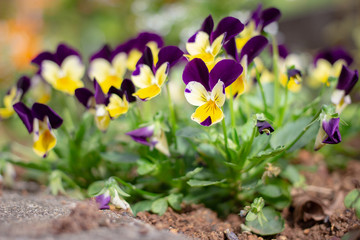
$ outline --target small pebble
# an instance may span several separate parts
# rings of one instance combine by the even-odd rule
[[[308,233],[309,235],[310,230],[311,229],[306,229],[302,232],[307,235]]]

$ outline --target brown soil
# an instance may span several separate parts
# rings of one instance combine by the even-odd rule
[[[324,161],[320,155],[301,151],[296,162],[306,167],[315,166],[317,167],[315,172],[303,172],[306,178],[307,188],[303,189],[294,189],[293,194],[293,204],[288,208],[283,210],[282,214],[286,221],[284,231],[278,235],[266,238],[264,239],[277,239],[281,240],[292,239],[313,239],[318,240],[328,239],[335,240],[339,239],[346,233],[352,230],[360,229],[360,220],[356,218],[354,211],[345,208],[343,201],[347,193],[353,189],[360,186],[360,161],[350,161],[347,165],[347,169],[334,172],[329,172]],[[241,224],[243,221],[237,214],[233,214],[222,220],[217,217],[216,213],[200,205],[187,207],[180,212],[176,212],[169,208],[167,212],[162,216],[160,216],[146,212],[138,213],[138,218],[148,223],[152,224],[159,229],[167,229],[172,232],[178,232],[195,238],[217,240],[228,239],[232,240],[239,239],[244,239],[253,240],[262,238],[247,232],[241,232]]]

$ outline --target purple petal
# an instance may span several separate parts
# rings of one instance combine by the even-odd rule
[[[262,134],[265,132],[268,136],[272,131],[273,133],[274,129],[267,121],[263,121],[257,120],[257,124],[256,125],[258,128],[259,133]]]
[[[194,81],[198,82],[204,86],[207,91],[211,91],[209,84],[209,74],[208,69],[206,65],[201,59],[195,58],[186,65],[184,69],[182,77],[185,84],[187,85],[189,82]]]
[[[158,57],[158,61],[156,65],[156,69],[160,67],[163,63],[167,62],[170,64],[170,68],[171,67],[177,63],[183,55],[184,53],[178,47],[174,46],[167,46],[163,48],[159,51]]]
[[[14,104],[13,107],[15,111],[18,115],[24,124],[30,134],[33,130],[33,120],[34,118],[31,111],[24,103],[20,102]]]
[[[337,60],[342,59],[346,62],[348,66],[352,64],[353,60],[353,59],[349,53],[342,48],[338,47],[339,48],[333,48],[324,50],[318,53],[314,58],[314,65],[316,66],[317,61],[320,59],[324,59],[331,63],[332,64],[334,64]]]
[[[127,54],[133,49],[135,48],[136,44],[136,40],[137,39],[133,38],[122,44],[117,46],[113,51],[111,55],[111,60],[118,54],[122,52],[123,52]]]
[[[149,138],[153,136],[154,132],[154,128],[152,126],[148,126],[146,127],[140,128],[126,133],[126,135],[130,136],[133,140],[141,144],[154,147],[156,143],[152,142],[150,142]]]
[[[153,57],[151,49],[148,47],[146,47],[144,51],[142,56],[137,63],[136,66],[139,66],[141,64],[145,64],[149,66],[151,70],[152,68],[153,70]],[[139,75],[134,73],[133,73],[133,75]]]
[[[111,56],[112,52],[110,47],[108,46],[110,45],[105,44],[99,51],[93,54],[90,58],[90,62],[94,60],[94,59],[101,58],[108,60],[110,63],[111,59]]]
[[[143,32],[139,34],[136,40],[136,46],[135,46],[138,50],[142,52],[145,48],[148,43],[151,42],[156,42],[159,49],[160,48],[164,45],[164,44],[163,40],[161,36],[157,34],[148,32]]]
[[[56,62],[54,54],[53,54],[49,52],[43,52],[41,53],[34,58],[31,62],[39,66],[41,66],[41,65],[44,60],[48,60],[51,61]]]
[[[214,23],[213,19],[211,15],[209,15],[204,21],[201,26],[200,31],[206,32],[209,36],[210,36],[213,30],[214,24]]]
[[[209,117],[204,120],[204,121],[200,123],[202,126],[209,126],[213,123],[212,122],[210,115]]]
[[[197,35],[199,31],[196,32],[196,33],[189,38],[187,42],[191,43],[194,42],[195,42],[196,38]]]
[[[288,69],[287,74],[289,79],[292,77],[297,76],[295,75],[302,76],[301,71],[297,69]]]
[[[31,110],[33,117],[38,119],[41,121],[43,121],[46,115],[49,119],[49,120],[51,127],[55,129],[61,126],[63,122],[63,119],[52,109],[48,106],[44,104],[38,103],[34,103]]]
[[[75,95],[79,102],[85,106],[86,108],[90,108],[92,106],[89,106],[89,99],[92,97],[94,97],[94,95],[89,89],[85,88],[79,88],[75,90]]]
[[[109,100],[106,96],[102,90],[100,86],[96,80],[94,80],[94,85],[95,93],[94,95],[96,104],[103,104],[107,105],[107,104]]]
[[[288,55],[289,54],[287,49],[285,45],[281,44],[279,45],[278,46],[278,53],[280,58],[285,59],[286,59],[286,58]],[[273,55],[273,49],[272,45],[269,45],[269,47],[271,55]]]
[[[328,136],[327,137],[323,142],[323,143],[330,144],[336,144],[341,142],[341,136],[339,130],[339,124],[340,118],[333,118],[328,121],[323,121],[322,126],[324,130]]]
[[[345,95],[348,95],[351,91],[357,82],[359,78],[357,70],[353,71],[344,65],[343,65],[338,81],[338,83],[336,88],[340,90],[344,90],[345,91]]]
[[[212,33],[210,39],[212,43],[217,37],[218,37],[224,33],[226,33],[225,37],[224,42],[228,41],[228,40],[237,35],[244,29],[244,25],[236,18],[232,17],[224,17],[218,24],[216,30]]]
[[[60,65],[61,65],[65,58],[69,57],[67,56],[75,55],[81,58],[80,54],[75,50],[64,44],[60,44],[57,48],[57,50],[55,54],[55,59],[57,64]]]
[[[252,38],[245,44],[241,51],[240,56],[240,61],[246,54],[247,56],[247,64],[250,64],[253,60],[256,57],[260,54],[267,45],[268,43],[268,39],[267,41],[266,37],[260,35]]]
[[[261,15],[262,29],[263,31],[264,27],[265,27],[271,23],[279,20],[281,16],[281,12],[276,8],[269,8],[262,11]]]
[[[241,74],[243,70],[242,66],[240,64],[233,60],[229,59],[225,59],[217,63],[211,71],[209,75],[209,81],[210,89],[212,90],[213,88],[218,82],[220,79],[224,84],[225,88],[233,83]]]
[[[245,24],[248,25],[251,19],[252,20],[256,23],[255,24],[256,29],[260,23],[261,20],[260,19],[262,8],[262,4],[258,4],[257,8],[251,13],[251,15],[250,20]]]
[[[229,40],[228,42],[224,44],[224,48],[228,55],[230,55],[235,61],[239,62],[239,58],[237,50],[235,38],[234,37],[230,39]]]
[[[31,85],[31,80],[30,78],[26,76],[22,76],[17,82],[17,89],[21,89],[22,90],[22,94],[20,100],[21,100],[24,95],[29,89]]]
[[[97,198],[95,198],[98,205],[99,209],[109,209],[110,207],[108,205],[111,199],[110,195],[108,196],[104,196],[106,195],[102,194],[98,196],[95,197]]]
[[[133,83],[130,79],[124,79],[121,85],[121,90],[123,91],[126,96],[128,102],[134,102],[136,101],[136,97],[135,97],[131,94],[135,93],[135,87]]]

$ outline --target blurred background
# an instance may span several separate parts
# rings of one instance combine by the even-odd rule
[[[54,51],[59,43],[64,42],[81,51],[85,64],[89,56],[100,48],[105,42],[114,47],[130,38],[135,36],[141,31],[152,31],[164,36],[166,44],[180,45],[183,50],[186,41],[199,27],[206,16],[212,14],[216,23],[222,18],[229,15],[239,18],[244,23],[249,13],[261,3],[264,8],[271,7],[276,7],[280,9],[282,14],[278,28],[279,43],[285,43],[291,52],[312,55],[323,48],[341,45],[355,57],[355,63],[351,68],[359,68],[360,52],[360,0],[269,0],[263,1],[247,0],[130,0],[0,0],[0,95],[1,99],[0,108],[3,104],[2,99],[11,85],[23,74],[33,75],[36,70],[30,63],[31,59],[43,50]],[[10,120],[0,121],[0,135],[11,135],[12,129],[4,126],[11,124]],[[0,138],[0,145],[4,142],[6,138]],[[21,129],[24,137],[28,134]],[[19,124],[18,120],[14,125]]]

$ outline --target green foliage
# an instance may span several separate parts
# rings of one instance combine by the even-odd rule
[[[245,223],[247,228],[248,227],[251,231],[255,233],[263,236],[267,236],[274,235],[283,231],[285,226],[284,227],[285,222],[280,213],[274,210],[274,209],[270,207],[266,207],[262,209],[262,210],[264,217],[267,219],[265,223],[262,222],[258,219],[257,219],[250,221],[247,219],[246,223]]]
[[[358,218],[360,218],[360,191],[359,189],[355,189],[348,193],[344,200],[344,203],[347,208],[351,208],[355,209],[355,212]]]

